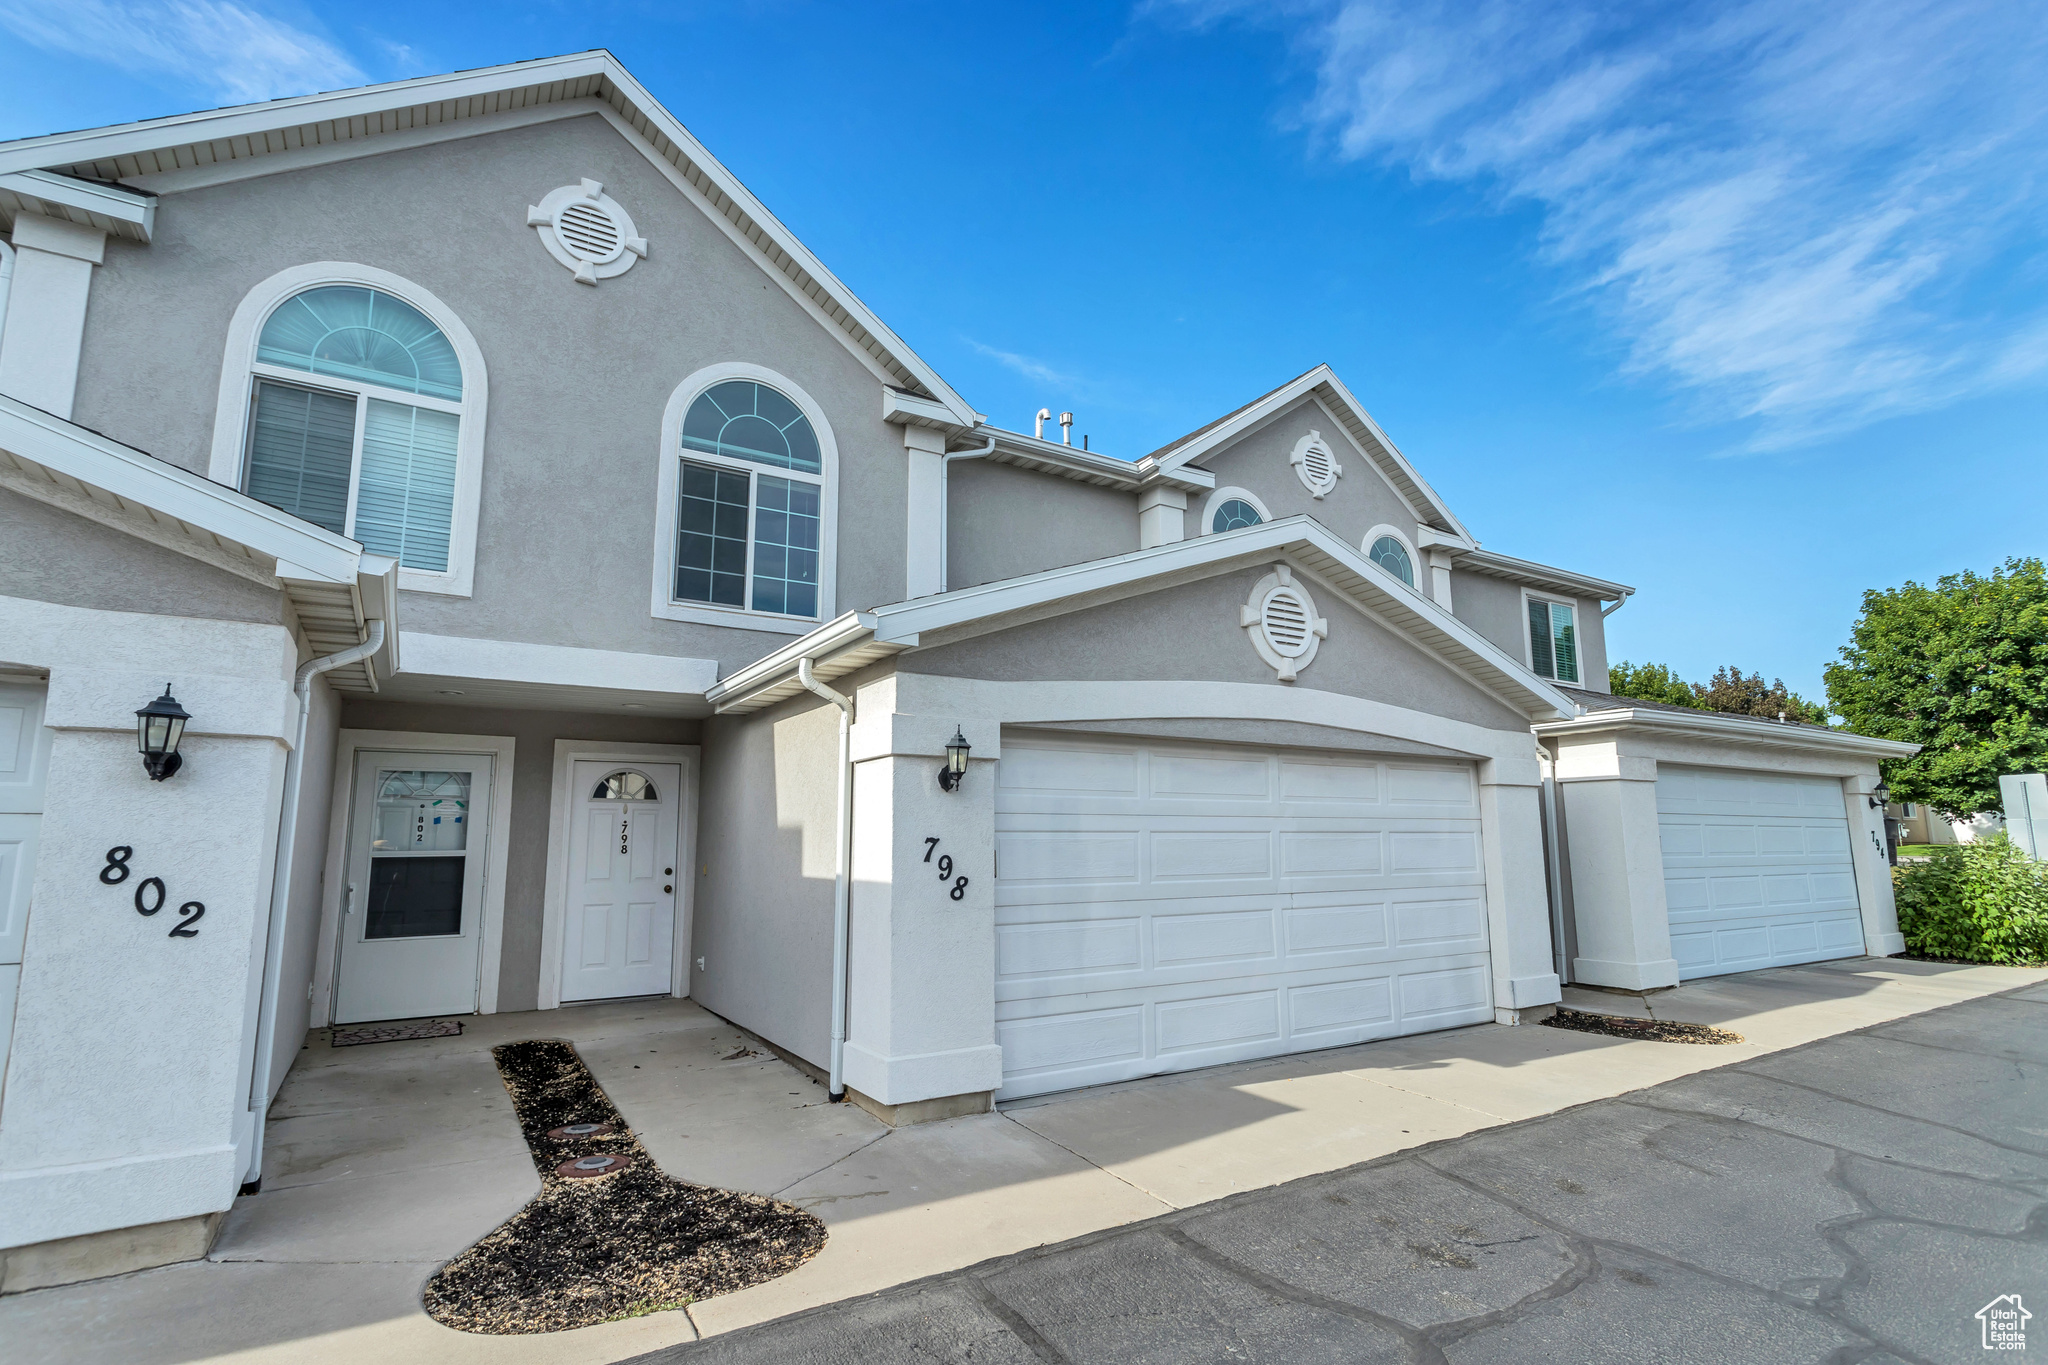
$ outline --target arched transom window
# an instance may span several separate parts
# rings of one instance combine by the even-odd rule
[[[626,801],[659,801],[659,796],[654,786],[644,774],[631,770],[621,770],[610,774],[598,782],[592,794],[592,799]]]
[[[739,378],[715,384],[693,400],[681,425],[674,600],[813,619],[819,613],[824,460],[816,430],[795,402],[769,385]]]
[[[323,285],[294,294],[270,313],[258,338],[242,486],[251,496],[361,543],[371,552],[396,558],[406,569],[448,573],[461,426],[466,419],[464,375],[456,351],[439,327],[415,307],[381,290],[358,285]]]
[[[1373,542],[1369,550],[1369,558],[1388,572],[1399,578],[1412,588],[1415,584],[1413,563],[1405,546],[1393,535],[1382,535]]]
[[[1211,528],[1212,532],[1223,532],[1261,524],[1263,520],[1258,510],[1245,500],[1232,498],[1217,506],[1212,516]]]

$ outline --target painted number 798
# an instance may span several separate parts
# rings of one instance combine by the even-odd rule
[[[935,864],[940,882],[952,882],[948,893],[951,899],[957,901],[963,900],[965,891],[971,880],[965,874],[954,879],[954,863],[951,855],[939,855]],[[938,836],[927,836],[924,840],[926,850],[923,861],[928,864],[933,863],[935,853],[941,841]]]

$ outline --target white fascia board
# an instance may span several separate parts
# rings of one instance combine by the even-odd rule
[[[883,421],[893,424],[951,431],[970,429],[960,422],[956,413],[942,403],[924,396],[910,393],[893,386],[885,386],[883,393]]]
[[[39,170],[0,174],[0,209],[41,213],[101,229],[128,239],[146,243],[152,240],[156,205],[155,196]]]
[[[716,681],[717,665],[715,660],[466,637],[403,632],[403,672],[428,676],[503,681],[543,685],[668,693],[701,697]]]
[[[1617,599],[1635,594],[1633,587],[1475,548],[1455,555],[1455,566],[1491,576],[1532,586],[1557,588],[1588,598]]]
[[[706,697],[715,704],[757,689],[795,670],[800,660],[809,659],[815,664],[860,644],[874,636],[876,620],[873,614],[855,611],[843,614],[753,663],[743,667],[707,689]],[[914,635],[907,644],[916,644]]]
[[[1313,547],[1377,590],[1387,603],[1414,617],[1445,640],[1479,657],[1559,716],[1570,716],[1577,708],[1566,696],[1433,602],[1400,583],[1306,514],[1162,545],[1118,556],[878,608],[870,614],[876,641],[913,645],[923,635],[1071,599],[1076,610],[1093,604],[1098,597],[1149,579],[1278,555],[1300,546]]]
[[[1391,440],[1364,406],[1327,365],[1318,367],[1323,375],[1319,386],[1328,389],[1371,434],[1405,477],[1410,480],[1426,502],[1444,519],[1450,529],[1470,542],[1473,538],[1445,501],[1419,473],[1414,466]]]
[[[297,565],[305,575],[336,583],[354,584],[363,554],[360,544],[308,523],[238,492],[123,445],[5,395],[0,395],[0,447],[14,456],[246,547],[271,559]]]
[[[1134,462],[1056,441],[999,428],[983,428],[982,436],[995,438],[998,449],[988,458],[997,463],[1016,463],[1032,469],[1083,482],[1133,489],[1160,484],[1194,491],[1214,488],[1214,475],[1204,469],[1166,469],[1153,460]]]
[[[1620,707],[1590,712],[1571,720],[1537,723],[1533,728],[1539,737],[1575,736],[1631,729],[1667,732],[1763,747],[1814,750],[1861,754],[1877,759],[1905,759],[1920,751],[1920,745],[1807,726],[1783,724],[1751,717],[1704,711],[1698,713]]]

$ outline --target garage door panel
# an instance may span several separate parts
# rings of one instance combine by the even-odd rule
[[[1271,963],[1277,955],[1273,912],[1263,909],[1255,911],[1232,911],[1152,916],[1153,965],[1164,968],[1202,964],[1232,964]]]
[[[1070,884],[1083,882],[1138,881],[1141,837],[1138,831],[998,830],[996,846],[1002,879],[1017,883]]]
[[[1279,790],[1281,799],[1286,803],[1325,806],[1334,803],[1355,807],[1376,807],[1382,804],[1378,768],[1374,765],[1282,760],[1279,766]]]
[[[1283,876],[1291,878],[1325,876],[1376,876],[1384,871],[1381,834],[1377,830],[1320,831],[1289,830],[1280,833],[1280,869]]]
[[[1149,837],[1153,880],[1160,881],[1271,879],[1273,872],[1273,838],[1267,830],[1197,830],[1154,831]]]
[[[1168,800],[1205,799],[1248,800],[1265,804],[1273,795],[1273,767],[1263,756],[1256,758],[1215,757],[1153,752],[1144,766],[1149,778],[1149,793],[1153,798]]]
[[[1281,1036],[1277,988],[1253,992],[1236,992],[1157,1003],[1155,1010],[1158,1055],[1166,1056],[1200,1050],[1206,1052],[1220,1047],[1278,1041]]]
[[[1486,930],[1483,899],[1471,897],[1396,902],[1393,907],[1397,943],[1405,946],[1463,944],[1476,944],[1484,940]]]
[[[1481,867],[1478,830],[1426,832],[1397,829],[1388,835],[1389,868],[1396,873],[1477,873]]]
[[[1410,1023],[1432,1022],[1439,1026],[1490,1019],[1489,987],[1484,966],[1475,964],[1445,970],[1404,972],[1399,977],[1399,995],[1403,1020]]]
[[[1142,926],[1139,920],[1133,918],[1118,920],[1067,920],[1044,923],[1003,924],[997,928],[999,980],[1025,980],[1042,977],[1137,970],[1141,965]]]
[[[1474,793],[1471,773],[1468,769],[1437,766],[1426,767],[1396,763],[1387,766],[1387,787],[1390,804],[1403,807],[1430,806],[1468,808],[1473,802]]]
[[[1387,1028],[1393,1021],[1393,978],[1390,974],[1322,985],[1291,987],[1288,992],[1288,1016],[1291,1036],[1310,1041],[1328,1033]]]
[[[1332,897],[1328,904],[1303,904],[1300,897],[1283,911],[1286,950],[1291,958],[1339,952],[1355,952],[1385,948],[1388,944],[1388,904],[1384,901],[1360,901],[1350,897]]]
[[[1130,752],[1057,747],[1028,747],[1019,745],[1003,756],[1000,778],[1003,790],[1016,797],[1040,792],[1069,798],[1086,796],[1135,798],[1139,790],[1139,756]]]
[[[1659,769],[1658,792],[1666,889],[1674,952],[1681,979],[1850,955],[1862,951],[1860,915],[1841,786],[1837,780],[1770,773],[1672,768]]]

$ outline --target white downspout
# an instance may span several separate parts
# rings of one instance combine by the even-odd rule
[[[950,546],[949,537],[949,486],[948,471],[952,462],[983,457],[993,453],[997,441],[992,435],[981,448],[942,455],[940,489],[940,559],[939,590],[942,594],[948,590]]]
[[[805,688],[839,708],[838,777],[838,812],[833,911],[833,928],[828,1095],[833,1103],[844,1101],[843,1053],[847,1029],[847,981],[850,929],[850,878],[852,809],[852,765],[850,751],[850,731],[854,710],[853,700],[816,679],[811,658],[798,660],[798,679]]]
[[[288,754],[264,954],[264,965],[249,1105],[253,1114],[252,1157],[240,1192],[250,1195],[260,1190],[268,1098],[268,1083],[275,1052],[277,998],[284,946],[283,929],[289,902],[305,744],[309,721],[311,681],[317,675],[376,654],[385,641],[386,624],[383,620],[369,620],[364,641],[336,653],[311,659],[298,669],[293,684],[298,705],[294,743]]]
[[[1613,605],[1602,610],[1600,614],[1604,619],[1620,609],[1629,599],[1633,593],[1632,589],[1623,592],[1621,596]]]

